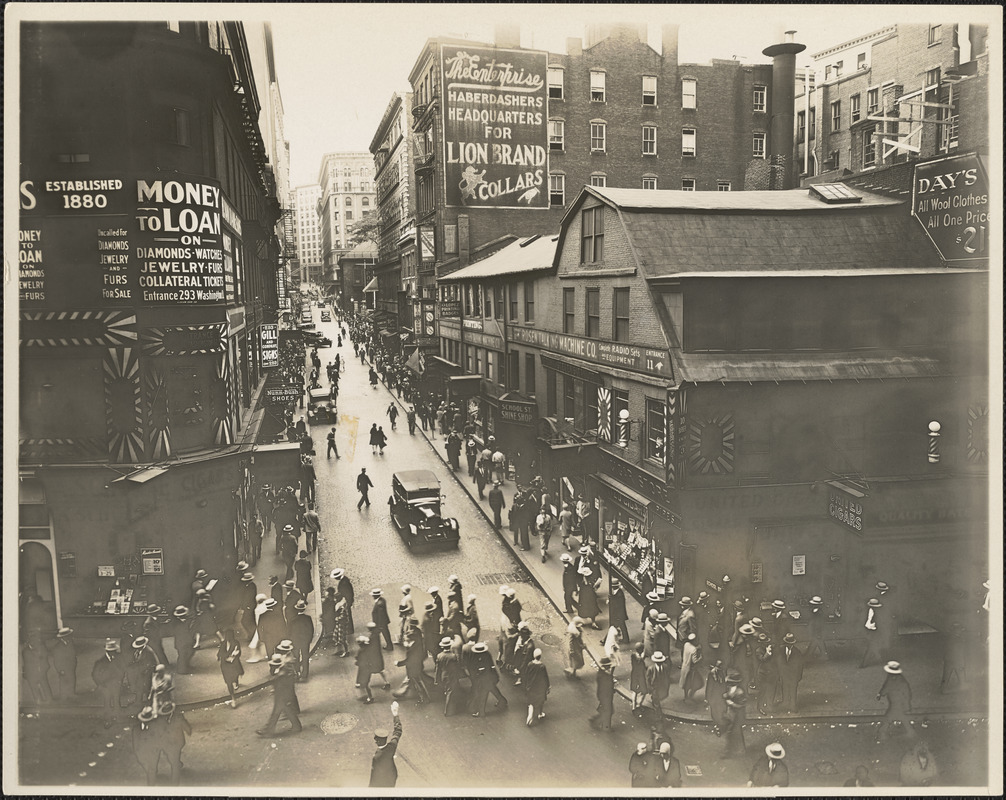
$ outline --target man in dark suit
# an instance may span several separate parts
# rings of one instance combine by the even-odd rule
[[[295,733],[302,731],[302,725],[299,719],[299,705],[296,698],[295,685],[297,675],[296,664],[292,658],[287,658],[276,652],[269,661],[270,669],[273,674],[273,708],[266,725],[255,733],[266,738],[276,736],[275,727],[281,716],[285,716],[290,722],[292,726],[290,732]]]
[[[488,501],[493,513],[493,525],[498,531],[502,526],[502,511],[506,504],[499,482],[497,480],[488,494]]]
[[[543,707],[550,689],[550,683],[546,667],[542,661],[542,653],[541,649],[534,649],[532,659],[522,671],[528,706],[526,725],[531,726],[544,717]]]
[[[798,684],[802,678],[804,665],[804,654],[796,645],[795,635],[789,631],[783,637],[782,644],[774,646],[779,689],[777,694],[781,694],[781,700],[784,710],[792,712],[796,711]]]
[[[424,668],[424,664],[426,656],[424,638],[419,626],[418,621],[413,618],[409,631],[404,639],[405,649],[405,656],[396,662],[396,666],[404,666],[406,670],[406,678],[401,687],[393,693],[395,697],[404,698],[413,689],[417,692],[417,704],[422,704],[431,700],[426,682],[427,677]]]
[[[394,731],[389,738],[387,730],[382,728],[375,731],[374,738],[377,748],[372,760],[372,767],[369,787],[392,788],[396,786],[398,774],[394,759],[403,730],[399,715],[399,705],[396,701],[391,704]]]
[[[72,698],[76,693],[76,679],[77,657],[75,645],[72,635],[74,630],[67,627],[59,628],[56,638],[50,645],[50,658],[58,677],[58,696],[62,699]]]
[[[374,603],[372,611],[372,620],[376,626],[376,635],[378,638],[378,643],[381,636],[386,640],[385,650],[393,650],[393,646],[390,631],[390,618],[387,609],[387,604],[382,590],[378,588],[373,588],[370,595],[374,598]]]
[[[613,667],[611,659],[606,656],[600,659],[598,664],[597,687],[596,691],[598,702],[598,714],[597,718],[599,729],[607,731],[611,730],[615,689],[615,680],[613,676]]]
[[[118,642],[114,639],[107,639],[103,655],[97,659],[92,670],[92,679],[96,685],[102,697],[105,718],[104,727],[109,728],[119,712],[121,691],[125,673],[124,664],[120,655]]]
[[[670,671],[666,664],[667,658],[661,651],[655,651],[651,657],[652,665],[646,669],[646,684],[650,688],[651,698],[651,703],[656,714],[657,725],[663,725],[663,716],[662,702],[668,697],[671,684],[671,678]]]
[[[682,786],[681,768],[679,760],[673,756],[674,750],[673,745],[665,740],[660,746],[656,761],[656,786],[661,787],[669,787],[678,788]]]
[[[498,688],[499,676],[486,642],[477,642],[472,647],[469,665],[472,684],[472,716],[484,716],[486,711],[486,704],[490,693],[494,695],[497,707],[507,708],[508,702]]]
[[[574,594],[578,587],[579,578],[574,565],[572,556],[567,553],[561,553],[560,558],[563,565],[562,583],[565,608],[565,613],[570,614],[575,613],[574,608],[575,599]]]
[[[460,664],[457,654],[452,651],[453,640],[449,637],[445,637],[440,640],[440,652],[436,659],[436,670],[434,683],[442,688],[445,697],[444,708],[444,715],[449,717],[454,709],[453,700],[457,691],[460,674]]]
[[[747,785],[749,787],[789,787],[789,782],[788,768],[782,760],[785,756],[785,751],[780,743],[772,743],[765,748],[765,756],[759,758],[753,766]]]
[[[608,602],[609,612],[609,625],[620,631],[624,645],[628,647],[630,640],[627,625],[627,614],[624,590],[618,579],[612,578],[610,582],[610,590]]]
[[[296,606],[298,602],[307,600],[303,593],[297,588],[295,579],[289,579],[284,583],[285,595],[283,605],[283,617],[288,625],[296,615]]]
[[[656,755],[652,753],[646,742],[639,742],[635,751],[630,758],[629,768],[631,776],[631,787],[636,788],[651,788],[656,787],[655,767],[654,762]]]
[[[299,680],[303,682],[307,681],[309,677],[309,661],[311,644],[314,634],[314,624],[312,618],[306,613],[307,605],[303,599],[295,604],[295,615],[288,623],[288,634],[294,646],[294,656],[299,666]]]

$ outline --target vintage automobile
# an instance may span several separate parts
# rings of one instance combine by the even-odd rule
[[[337,419],[337,405],[331,398],[327,389],[310,389],[309,393],[308,410],[308,424],[334,424]]]
[[[443,517],[441,513],[441,499],[440,482],[434,473],[428,470],[407,470],[394,473],[392,483],[392,495],[388,498],[392,522],[410,549],[425,547],[449,547],[458,548],[460,539],[459,525],[456,519]]]
[[[323,311],[321,315],[321,321],[324,322],[331,322],[331,315],[328,311]]]

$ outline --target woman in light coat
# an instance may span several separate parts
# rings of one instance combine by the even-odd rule
[[[703,681],[699,665],[702,659],[701,649],[697,641],[696,633],[690,633],[683,646],[681,670],[679,680],[679,686],[682,690],[686,701],[692,700],[695,692],[703,686]]]

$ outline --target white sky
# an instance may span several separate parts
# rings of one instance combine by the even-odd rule
[[[441,35],[454,35],[492,42],[494,24],[503,21],[521,23],[523,45],[564,53],[566,37],[584,37],[586,24],[606,21],[650,24],[650,34],[659,41],[661,23],[679,23],[679,60],[683,63],[735,57],[754,63],[769,63],[760,50],[783,40],[784,30],[796,29],[796,40],[808,46],[797,65],[810,64],[810,54],[895,22],[991,22],[999,26],[989,38],[994,42],[1000,36],[1002,15],[999,7],[885,5],[483,4],[312,4],[273,4],[49,3],[20,4],[23,17],[37,14],[42,18],[85,18],[234,19],[272,22],[277,74],[284,105],[286,135],[291,147],[291,186],[316,183],[322,154],[331,151],[366,151],[394,91],[408,89],[408,75],[426,39]]]

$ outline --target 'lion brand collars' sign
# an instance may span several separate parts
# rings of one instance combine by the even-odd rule
[[[512,50],[470,45],[441,45],[445,179],[447,204],[451,206],[507,208],[548,208],[547,66],[547,55],[544,51]]]

